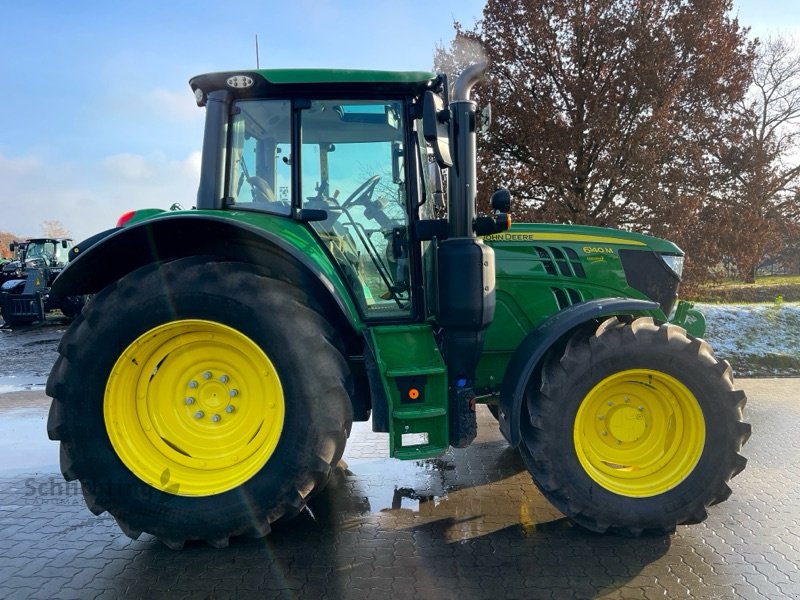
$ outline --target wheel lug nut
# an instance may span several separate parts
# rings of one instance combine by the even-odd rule
[[[211,418],[212,422],[219,422],[221,419],[220,415],[218,414],[214,414]]]
[[[604,431],[600,434],[603,436],[607,436],[608,434],[608,432],[606,431]]]
[[[200,410],[199,410],[194,415],[196,419],[200,419],[204,417],[204,411]]]
[[[205,371],[203,374],[203,378],[207,380],[211,378],[212,377],[212,373],[209,371]]]
[[[238,392],[239,393],[237,389],[231,389],[229,393],[230,398],[231,397],[235,397],[238,396]]]
[[[190,405],[194,403],[195,402],[195,398],[190,396],[190,397],[185,398],[185,403],[186,405]]]
[[[198,385],[197,381],[193,380],[191,380],[188,385],[190,389],[191,388],[194,389],[198,387]]]
[[[597,418],[602,421],[603,420],[605,419],[605,416],[603,415],[601,415]]]
[[[644,411],[644,407],[643,406],[639,406],[638,409],[641,413],[642,412]]]
[[[220,382],[222,383],[226,383],[229,381],[229,377],[226,375],[222,375],[220,378]]]
[[[235,409],[233,405],[228,405],[225,407],[225,411],[228,413],[233,413]]]
[[[611,401],[608,401],[607,404],[608,406],[612,406],[615,404]]]

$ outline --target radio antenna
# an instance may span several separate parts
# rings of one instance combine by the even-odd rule
[[[255,38],[255,45],[256,55],[257,69],[260,69],[259,53],[258,36],[256,33]]]

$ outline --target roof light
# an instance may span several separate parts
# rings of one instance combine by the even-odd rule
[[[198,88],[197,88],[194,93],[195,98],[198,105],[202,105],[203,103],[204,97],[204,93],[202,89]]]
[[[244,75],[235,75],[237,76],[232,76],[227,79],[227,86],[234,88],[248,88],[254,86],[254,81],[251,77]]]

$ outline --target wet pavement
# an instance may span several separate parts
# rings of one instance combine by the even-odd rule
[[[368,424],[356,424],[345,455],[348,468],[338,470],[332,484],[297,518],[277,527],[263,540],[235,539],[227,549],[214,549],[198,542],[176,553],[146,534],[134,542],[123,535],[109,515],[95,516],[86,509],[77,484],[64,482],[58,471],[58,445],[47,440],[45,429],[48,401],[42,391],[28,390],[0,394],[0,598],[170,598],[216,599],[239,598],[642,598],[800,598],[800,436],[800,379],[738,381],[749,394],[747,417],[755,432],[744,450],[750,461],[747,469],[734,480],[731,500],[713,508],[704,524],[679,528],[675,535],[630,539],[592,534],[569,524],[537,491],[517,454],[506,447],[490,414],[479,407],[479,437],[470,448],[449,451],[439,459],[403,462],[387,458],[388,436],[371,432]]]
[[[15,329],[2,326],[3,322],[0,318],[0,393],[25,389],[43,389],[48,375],[57,357],[57,345],[69,325],[65,320],[49,316],[46,323]]]

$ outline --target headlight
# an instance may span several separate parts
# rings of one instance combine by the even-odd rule
[[[672,271],[676,274],[678,278],[681,278],[684,262],[684,256],[669,255],[663,254],[660,257]]]

